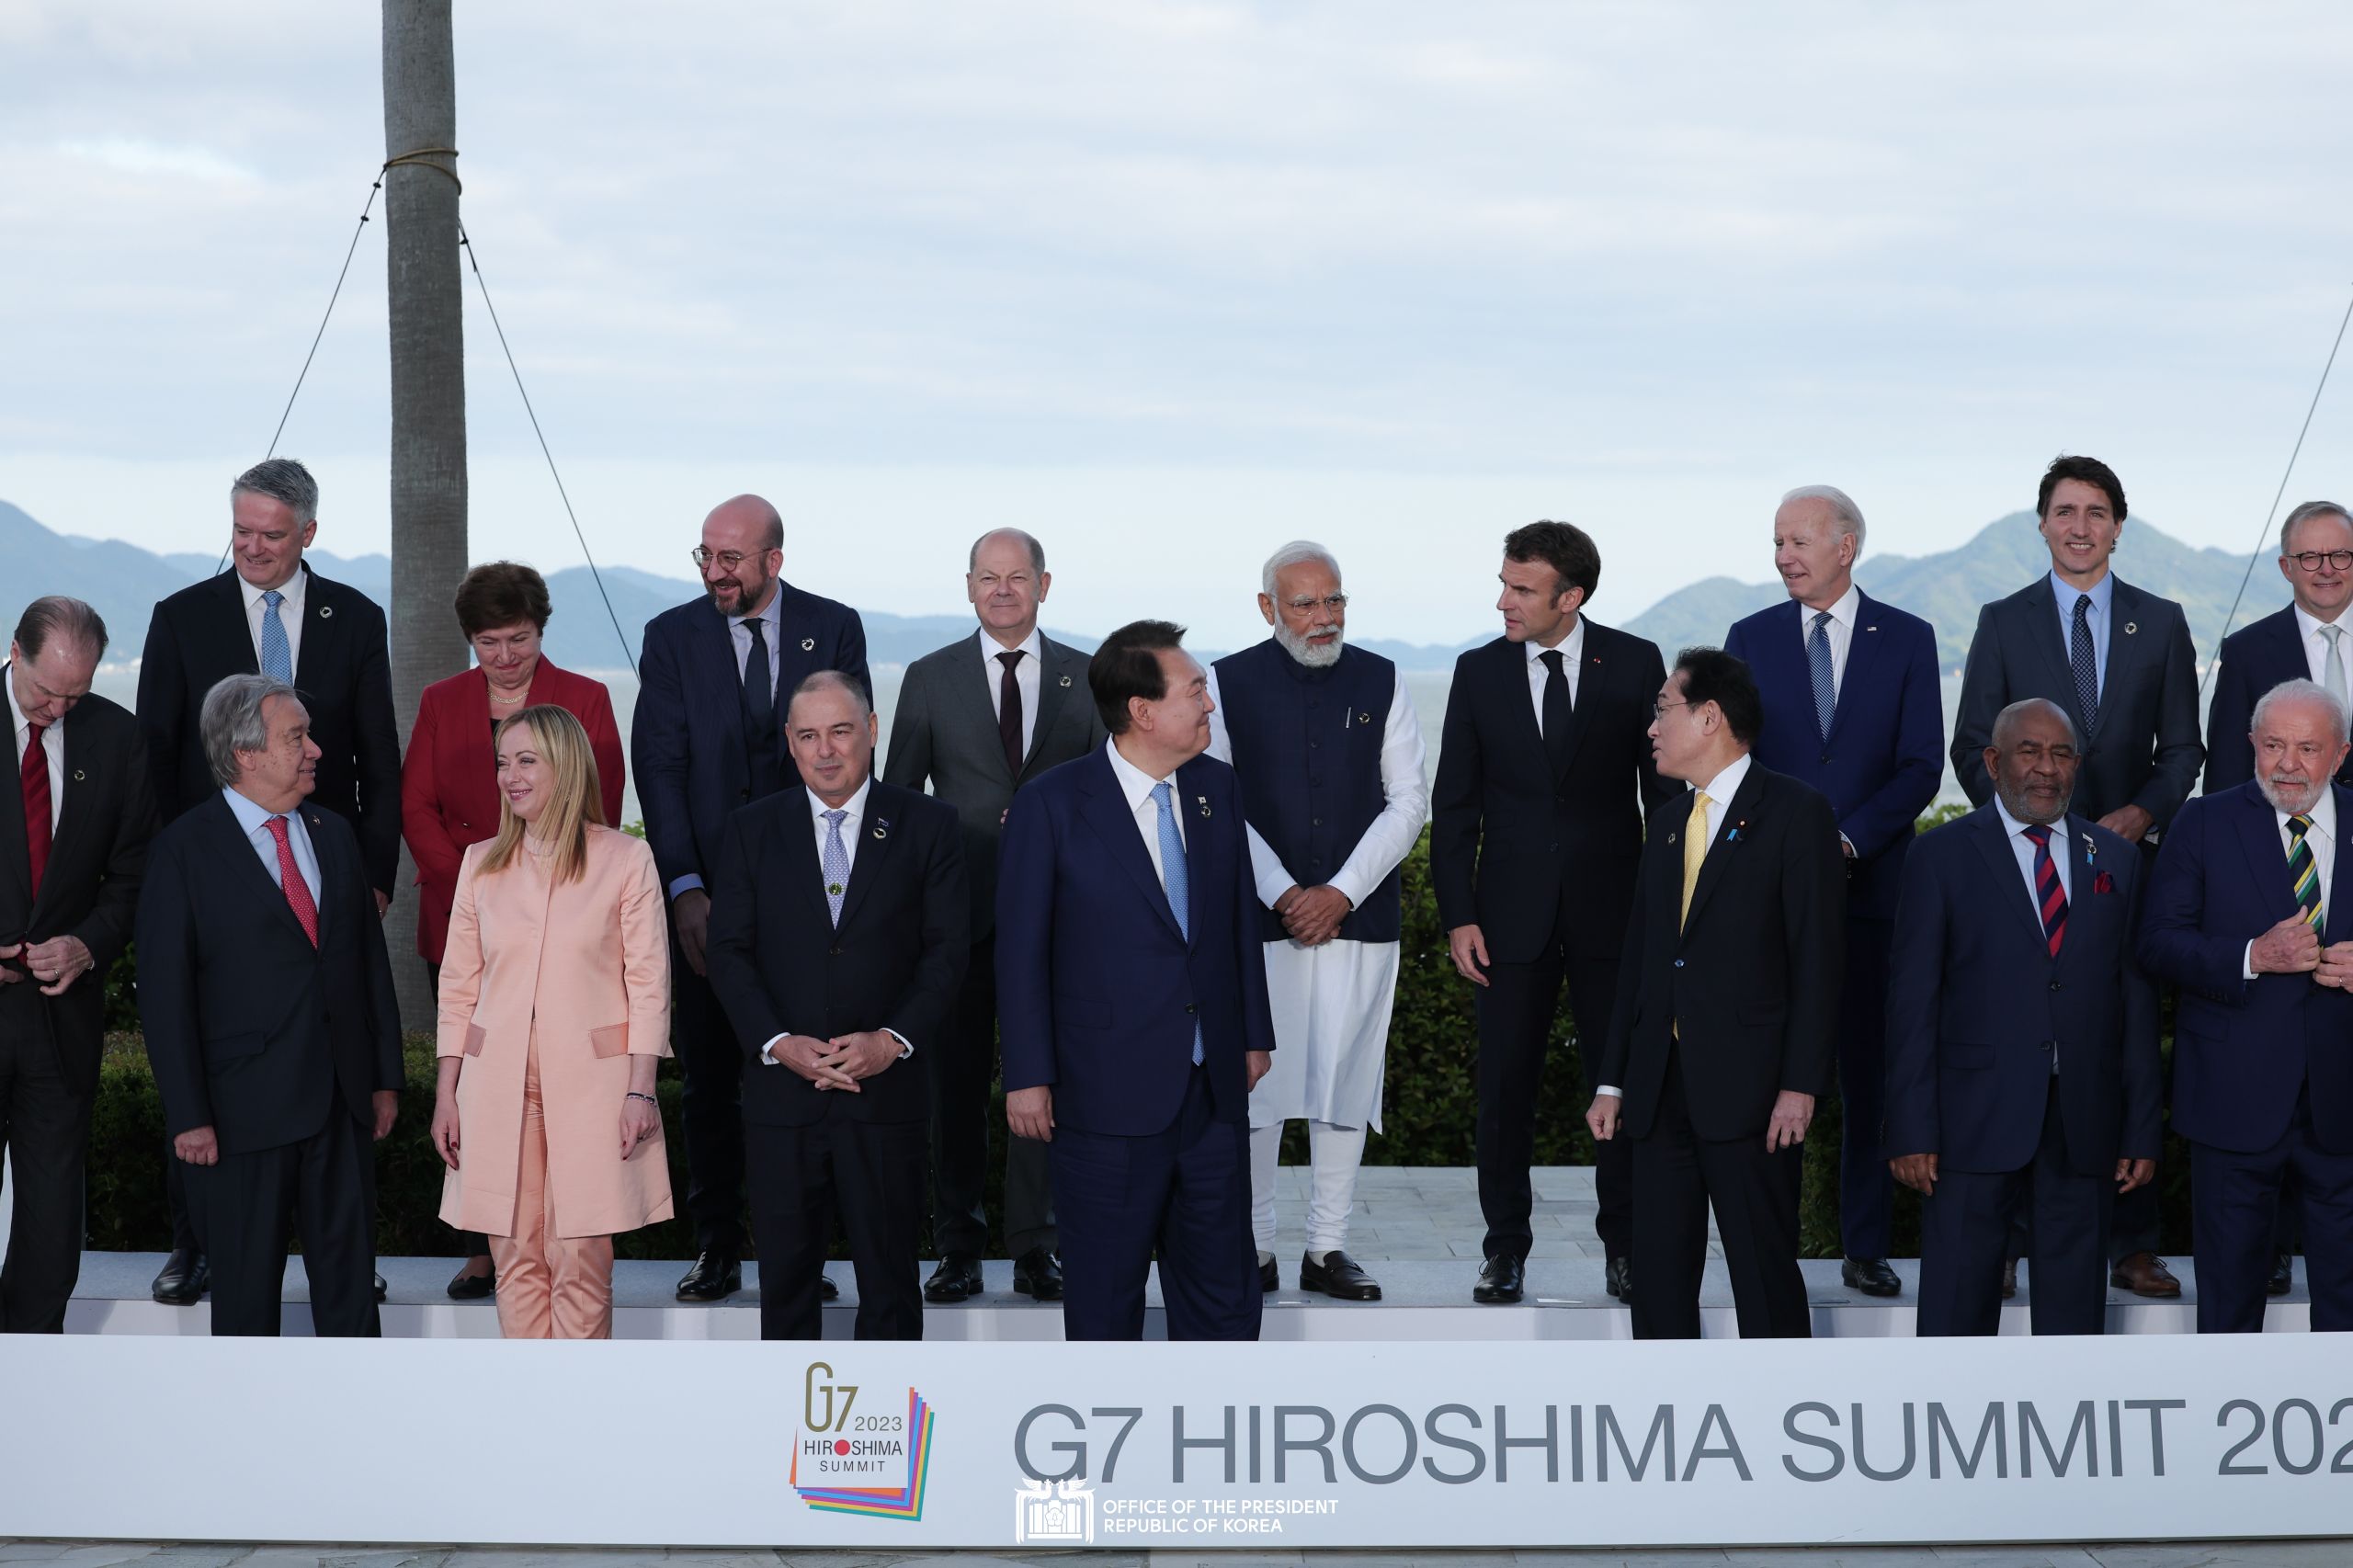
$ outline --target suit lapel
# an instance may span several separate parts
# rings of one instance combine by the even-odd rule
[[[1505,733],[1517,738],[1516,751],[1528,759],[1528,766],[1550,785],[1553,780],[1534,702],[1525,644],[1506,641],[1496,645],[1499,696],[1505,706]]]
[[[2348,847],[2348,825],[2353,824],[2353,790],[2333,782],[2331,786],[2336,824],[2334,857],[2325,915],[2325,932],[2329,942],[2345,939],[2345,933],[2353,930],[2353,907],[2345,903],[2353,892],[2353,847]]]
[[[1835,741],[1847,715],[1859,705],[1857,695],[1864,690],[1875,673],[1881,638],[1877,621],[1878,607],[1870,597],[1859,592],[1856,608],[1856,623],[1851,630],[1847,661],[1834,707],[1832,722],[1824,744]],[[1811,690],[1810,674],[1807,689]]]
[[[2055,595],[2047,574],[2024,591],[2021,601],[2028,608],[2027,636],[2029,645],[2040,651],[2048,667],[2042,688],[2059,693],[2059,701],[2088,744],[2092,730],[2079,702],[2069,653],[2060,635]],[[2116,608],[2111,597],[2111,613]]]
[[[324,952],[330,932],[334,901],[329,890],[343,883],[341,861],[330,858],[335,852],[323,826],[320,808],[306,803],[298,810],[310,839],[313,858],[317,864],[319,886],[313,903],[318,933],[317,948]],[[283,892],[279,889],[279,902],[284,904]]]
[[[1578,750],[1589,728],[1588,716],[1598,701],[1602,684],[1608,677],[1597,645],[1607,642],[1606,633],[1588,619],[1586,622],[1576,691],[1572,705],[1567,738],[1560,767],[1553,776],[1556,785],[1574,767]]]
[[[1004,667],[995,663],[976,634],[958,643],[951,680],[954,690],[949,707],[955,722],[969,732],[964,741],[976,754],[990,759],[989,766],[1010,782],[1015,782],[1003,761],[1003,749],[996,729],[995,688]]]
[[[17,791],[6,810],[0,810],[0,861],[4,864],[26,922],[30,923],[34,901],[30,880],[29,849],[25,825],[21,778],[21,759],[17,756],[12,744],[11,756],[18,769]]]
[[[2252,881],[2265,906],[2265,919],[2272,924],[2294,915],[2297,905],[2288,879],[2286,855],[2276,813],[2253,785],[2245,786],[2240,808],[2236,812],[2241,845]],[[2332,875],[2332,892],[2339,881]]]
[[[97,767],[85,742],[85,727],[73,724],[70,713],[63,724],[63,790],[48,864],[53,869],[76,835],[87,831],[85,824],[92,808],[86,798],[89,774]],[[21,810],[17,814],[19,841],[23,833]]]
[[[2009,839],[2007,828],[1996,807],[1991,802],[1970,814],[1976,843],[1997,892],[1997,902],[2014,912],[2024,932],[2039,949],[2047,952],[2047,939],[2034,899],[2025,881]]]
[[[1685,913],[1682,928],[1688,932],[1697,923],[1714,889],[1727,874],[1730,863],[1747,849],[1748,841],[1756,835],[1762,789],[1763,770],[1752,760],[1747,772],[1719,817],[1711,812],[1713,835],[1695,884],[1688,910]],[[1694,831],[1688,814],[1684,832]],[[1680,872],[1678,858],[1677,869],[1678,894]]]
[[[278,884],[262,864],[256,850],[243,832],[236,815],[217,792],[205,805],[197,809],[212,812],[211,846],[231,881],[244,886],[250,895],[270,912],[264,918],[278,925],[306,945],[309,941]],[[325,880],[324,865],[322,861],[322,882]],[[318,842],[313,836],[314,853]]]
[[[742,675],[736,664],[730,620],[704,600],[702,613],[690,619],[697,658],[703,669],[700,684],[721,720],[720,733],[733,740],[734,750],[748,756],[749,739],[745,733],[743,718]],[[779,708],[777,727],[779,753],[784,747],[783,713]]]
[[[780,848],[784,860],[786,884],[801,890],[821,926],[834,926],[817,843],[818,822],[812,814],[813,803],[804,788],[790,787],[771,799],[791,802],[779,813],[779,830],[784,837]],[[844,912],[847,920],[848,890],[846,886]],[[858,862],[853,862],[854,883]]]
[[[898,842],[896,806],[879,785],[870,788],[864,816],[858,824],[849,879],[846,889],[839,926],[847,927],[869,890],[882,875],[883,862]]]
[[[2114,581],[2109,602],[2107,669],[2101,690],[2100,711],[2102,722],[2120,706],[2117,699],[2127,687],[2128,679],[2137,680],[2144,644],[2151,641],[2139,632],[2139,616],[2146,608],[2145,596],[2120,579]]]
[[[1043,744],[1051,725],[1057,722],[1063,708],[1085,676],[1085,657],[1045,638],[1041,631],[1040,691],[1029,755],[1024,758],[1023,778],[1028,778],[1043,748]]]
[[[1162,882],[1154,870],[1122,790],[1108,758],[1099,750],[1095,753],[1084,778],[1085,795],[1080,812],[1115,863],[1122,869],[1173,933],[1182,937]]]

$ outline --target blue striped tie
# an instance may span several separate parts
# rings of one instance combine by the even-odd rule
[[[1157,810],[1157,835],[1165,892],[1180,932],[1189,942],[1188,877],[1185,847],[1174,818],[1171,786],[1165,781],[1154,785],[1152,796]],[[1191,1061],[1198,1066],[1204,1061],[1202,1035],[1197,1020],[1194,1035]]]
[[[292,664],[290,642],[279,611],[284,597],[278,589],[264,593],[265,612],[261,629],[261,673],[273,679],[290,685],[292,681]]]
[[[1813,697],[1820,733],[1826,740],[1835,712],[1836,696],[1832,657],[1826,630],[1832,619],[1831,612],[1824,610],[1815,614],[1807,642],[1807,653]]]

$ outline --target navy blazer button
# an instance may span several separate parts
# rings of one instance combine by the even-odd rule
[[[1189,1003],[1186,1005],[1185,1010],[1188,1015],[1194,1015],[1198,1011],[1195,1004]]]
[[[2062,989],[2062,983],[2054,979],[2049,983],[2049,989],[2054,993]]]
[[[1323,824],[1323,819],[1319,816],[1311,819],[1311,825],[1320,827]]]
[[[1679,970],[1685,967],[1685,960],[1679,958],[1675,960],[1673,967]]]
[[[837,945],[830,946],[828,949],[829,956],[839,956],[843,949]]]

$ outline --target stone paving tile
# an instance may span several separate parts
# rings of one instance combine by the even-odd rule
[[[27,1544],[48,1552],[40,1561],[64,1568],[106,1568],[109,1565],[141,1561],[154,1555],[161,1548],[152,1543],[30,1542]]]

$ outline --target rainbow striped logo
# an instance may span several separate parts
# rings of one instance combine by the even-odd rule
[[[788,1480],[812,1509],[869,1517],[919,1520],[922,1515],[933,1434],[934,1411],[917,1392],[910,1388],[904,1432],[909,1435],[907,1478],[904,1487],[858,1487],[836,1485],[801,1485],[797,1480],[801,1455],[797,1445]]]

